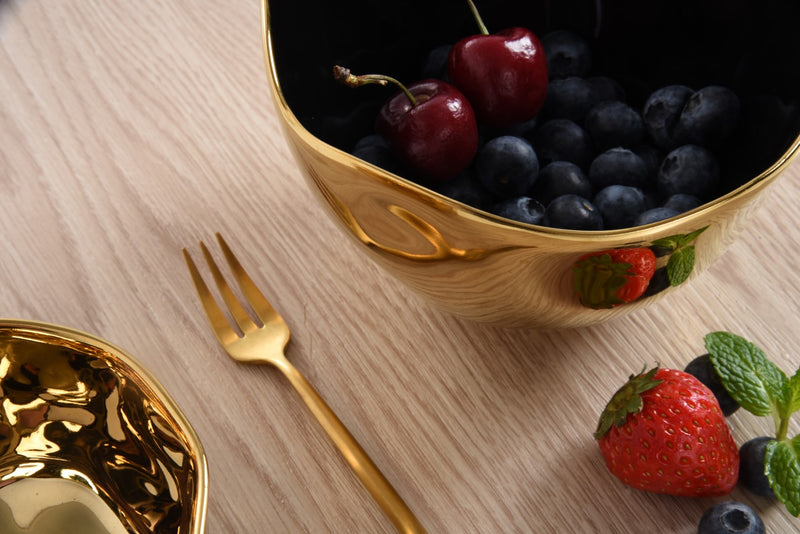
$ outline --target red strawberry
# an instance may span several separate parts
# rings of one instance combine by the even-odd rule
[[[642,490],[679,496],[708,497],[728,494],[737,483],[739,467],[738,448],[732,437],[726,420],[713,393],[695,377],[682,371],[656,368],[632,377],[613,397],[602,414],[595,435],[608,469],[624,483]]]
[[[573,286],[583,305],[592,308],[609,308],[633,301],[644,293],[656,269],[656,256],[649,247],[614,249],[586,254],[577,261],[573,269]]]

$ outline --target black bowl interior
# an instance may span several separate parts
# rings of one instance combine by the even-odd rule
[[[769,167],[794,143],[800,129],[800,37],[794,29],[800,17],[800,2],[794,0],[531,0],[525,2],[485,0],[476,3],[490,32],[513,26],[525,26],[541,36],[552,30],[567,29],[585,36],[593,47],[593,73],[613,77],[623,85],[630,105],[641,106],[651,91],[668,84],[683,84],[697,89],[710,84],[726,85],[736,91],[742,101],[742,120],[722,165],[733,188]],[[348,66],[354,73],[385,73],[408,83],[418,80],[429,50],[477,33],[477,27],[465,0],[399,0],[388,2],[378,0],[326,1],[269,0],[275,65],[286,102],[305,128],[323,141],[347,151],[357,139],[372,131],[377,110],[392,92],[376,85],[355,90],[341,86],[332,77],[332,65]]]

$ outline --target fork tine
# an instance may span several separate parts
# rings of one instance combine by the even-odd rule
[[[234,254],[219,232],[216,236],[225,257],[238,284],[251,307],[260,320],[265,324],[277,321],[284,321],[252,280]]]
[[[257,330],[258,327],[250,317],[231,289],[205,244],[201,241],[200,245],[203,254],[222,297],[236,323],[244,334]]]
[[[234,341],[238,338],[238,334],[233,330],[223,312],[216,302],[208,287],[199,272],[189,252],[184,248],[182,252],[199,297],[213,331],[221,344],[225,346]]]

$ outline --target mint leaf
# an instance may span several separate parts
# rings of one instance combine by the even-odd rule
[[[694,268],[695,258],[695,246],[686,246],[675,251],[670,257],[667,264],[667,274],[669,279],[670,285],[674,287],[683,283],[689,276]]]
[[[680,247],[681,241],[684,237],[683,235],[675,235],[658,239],[651,242],[651,246],[663,247],[669,249],[671,252]]]
[[[760,349],[742,337],[726,332],[714,332],[705,336],[705,346],[723,385],[729,393],[743,408],[758,416],[777,415],[779,404],[784,397],[788,388],[786,375],[768,359]],[[796,402],[792,396],[792,405]]]
[[[679,247],[685,246],[689,244],[695,240],[701,234],[709,227],[707,226],[699,229],[695,231],[685,235],[681,236],[679,240]]]
[[[780,501],[783,502],[789,512],[796,517],[800,515],[800,435],[789,441],[773,441],[768,445],[765,456],[765,471],[771,487]]]
[[[783,394],[780,400],[779,407],[779,412],[782,418],[789,418],[794,412],[800,410],[800,368],[798,371],[789,379],[785,382]]]
[[[686,234],[678,234],[665,237],[652,241],[650,245],[669,249],[670,251],[674,251],[691,243],[709,227],[707,226]]]

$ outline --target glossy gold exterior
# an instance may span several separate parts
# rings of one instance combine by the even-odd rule
[[[132,356],[106,341],[72,329],[30,321],[0,320],[0,522],[3,532],[72,533],[172,533],[201,534],[204,530],[207,495],[207,470],[205,456],[198,437],[167,392]]]
[[[647,246],[668,236],[685,235],[706,228],[693,244],[695,255],[690,280],[711,265],[737,237],[756,209],[764,191],[797,154],[800,136],[770,168],[739,188],[695,210],[666,221],[632,229],[598,232],[572,231],[532,226],[503,219],[450,199],[358,159],[321,141],[304,128],[290,109],[283,95],[274,60],[269,1],[262,1],[264,55],[272,92],[288,141],[307,180],[337,222],[364,247],[371,258],[409,286],[445,310],[470,319],[507,326],[538,327],[576,327],[598,323],[639,308],[679,287],[675,286],[627,304],[606,309],[592,309],[582,305],[573,288],[573,265],[583,254],[622,247]]]

